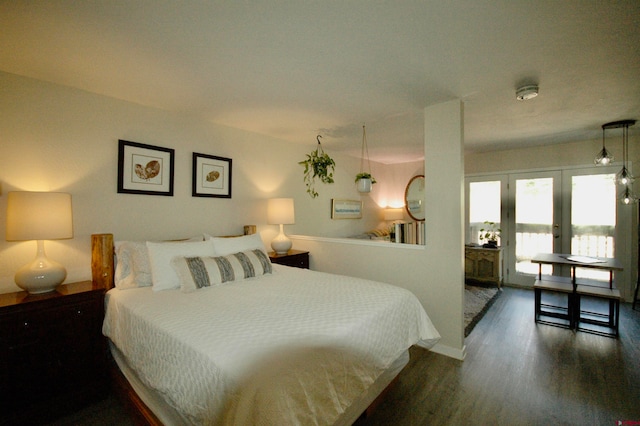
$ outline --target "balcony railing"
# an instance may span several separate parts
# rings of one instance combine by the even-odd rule
[[[533,264],[529,261],[537,253],[553,252],[554,236],[551,225],[543,224],[518,224],[516,231],[516,272],[534,275],[538,273],[538,264]],[[572,225],[571,254],[598,257],[614,257],[615,253],[614,247],[615,241],[615,226],[588,225],[590,226]],[[576,271],[577,277],[593,279],[608,280],[608,273],[584,268]],[[543,265],[543,274],[551,274],[552,270],[550,265]],[[474,235],[479,236],[480,224],[473,224]]]

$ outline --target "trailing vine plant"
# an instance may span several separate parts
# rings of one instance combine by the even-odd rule
[[[333,174],[335,167],[335,162],[330,156],[323,151],[320,141],[321,135],[317,135],[317,144],[316,149],[307,155],[307,159],[298,163],[304,166],[304,181],[307,188],[307,192],[312,198],[316,198],[319,194],[315,189],[316,178],[322,183],[330,184],[334,183]]]

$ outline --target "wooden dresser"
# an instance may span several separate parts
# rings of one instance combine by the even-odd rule
[[[25,291],[0,294],[0,407],[3,422],[7,424],[36,424],[43,423],[77,409],[89,402],[104,397],[108,384],[106,372],[107,348],[101,330],[104,313],[104,289],[94,287],[91,280],[59,286],[55,292],[32,296]]]
[[[499,248],[465,247],[465,280],[494,283],[501,289],[503,279],[503,248]]]

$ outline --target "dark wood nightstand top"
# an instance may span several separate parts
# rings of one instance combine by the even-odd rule
[[[268,253],[268,255],[271,259],[275,259],[285,257],[298,255],[303,254],[309,254],[309,252],[307,251],[303,251],[292,249],[293,250],[289,250],[286,254],[278,254],[274,252],[273,251]]]
[[[271,261],[273,263],[306,269],[309,269],[309,251],[290,250],[285,254],[278,254],[274,252],[269,252],[268,254]]]
[[[92,281],[88,280],[89,281],[84,281],[66,284],[58,286],[55,291],[41,294],[30,294],[26,291],[22,291],[0,294],[0,307],[11,306],[26,303],[36,302],[60,297],[73,295],[87,292],[100,290],[104,291],[104,288],[94,285]]]

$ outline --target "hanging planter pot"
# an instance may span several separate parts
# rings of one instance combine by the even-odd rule
[[[372,183],[371,179],[364,178],[357,180],[357,188],[358,192],[363,193],[367,193],[371,192],[372,187]]]
[[[371,192],[373,184],[376,183],[375,179],[368,173],[360,173],[356,175],[356,180],[355,180],[358,192],[363,193],[367,193]]]
[[[366,136],[365,126],[363,124],[363,138],[362,142],[361,165],[361,171],[356,176],[355,180],[358,192],[361,193],[369,193],[372,189],[372,185],[376,183],[376,181],[369,172],[364,172],[364,166],[365,154],[366,158],[369,171],[370,170],[370,166]]]

